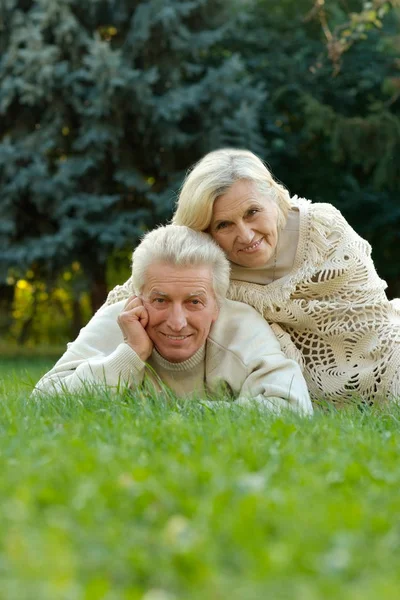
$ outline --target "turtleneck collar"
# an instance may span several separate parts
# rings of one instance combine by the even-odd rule
[[[186,360],[181,362],[171,362],[162,357],[154,347],[152,355],[153,362],[165,370],[178,372],[179,371],[187,371],[192,369],[196,367],[204,361],[205,355],[205,349],[206,347],[204,343],[203,345],[196,353]]]

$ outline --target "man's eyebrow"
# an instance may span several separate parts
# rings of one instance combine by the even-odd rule
[[[207,296],[206,292],[203,290],[200,290],[193,292],[187,295],[188,298],[196,296]]]
[[[207,297],[207,294],[205,290],[198,290],[193,292],[192,292],[187,295],[186,298],[198,297],[199,296]],[[149,297],[158,296],[160,296],[168,298],[168,294],[162,291],[153,290],[149,293]]]
[[[168,294],[164,292],[155,290],[152,290],[149,295],[149,297],[156,296],[168,297]]]

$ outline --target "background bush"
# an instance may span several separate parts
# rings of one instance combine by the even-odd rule
[[[93,0],[83,4],[75,0],[6,0],[0,13],[0,215],[1,326],[4,334],[23,343],[58,342],[75,335],[84,321],[103,302],[107,288],[129,275],[129,256],[143,231],[169,219],[185,170],[207,151],[226,145],[248,147],[265,159],[291,192],[339,207],[356,229],[372,243],[379,274],[388,280],[390,296],[400,295],[397,251],[400,215],[398,160],[400,135],[399,14],[394,2],[282,0],[277,4],[268,0],[219,0],[163,1]]]

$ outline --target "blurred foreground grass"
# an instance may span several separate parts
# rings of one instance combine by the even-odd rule
[[[1,495],[0,596],[12,600],[108,600],[265,599],[397,599],[399,594],[400,506],[399,432],[400,410],[395,408],[317,412],[313,419],[305,420],[288,415],[274,419],[251,410],[238,409],[211,411],[194,404],[176,403],[168,406],[153,398],[90,396],[32,402],[28,397],[31,385],[52,365],[52,358],[0,359],[1,433],[0,441]]]

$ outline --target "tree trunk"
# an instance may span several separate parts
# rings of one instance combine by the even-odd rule
[[[0,284],[0,336],[2,336],[6,333],[10,326],[12,321],[12,308],[14,297],[14,286]]]
[[[72,299],[72,320],[70,330],[72,340],[76,338],[83,326],[82,313],[81,311],[80,298],[79,296],[74,296]]]
[[[23,345],[28,341],[29,337],[33,323],[37,313],[38,301],[38,289],[39,288],[35,287],[33,293],[33,301],[32,306],[31,313],[28,319],[24,321],[20,332],[17,341],[18,345]]]
[[[97,265],[97,268],[93,269],[92,267],[92,276],[90,294],[91,306],[93,314],[101,307],[105,300],[107,296],[107,291],[106,272],[105,265]]]

